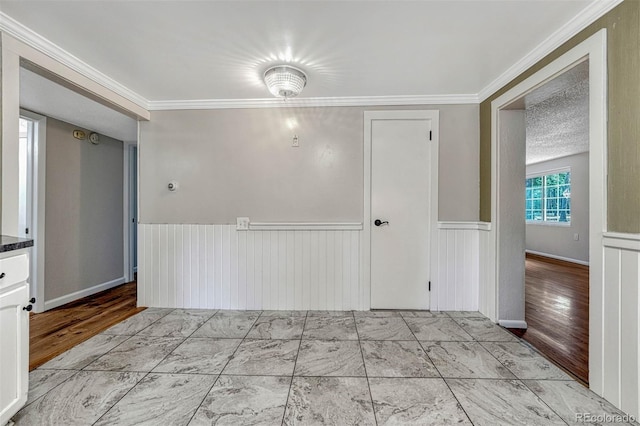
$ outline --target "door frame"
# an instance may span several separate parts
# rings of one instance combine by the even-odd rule
[[[507,213],[502,211],[497,195],[500,190],[499,182],[502,160],[498,154],[501,141],[499,131],[499,111],[531,91],[581,62],[589,59],[589,228],[590,232],[589,241],[590,272],[589,285],[589,384],[599,394],[602,388],[603,354],[602,342],[604,309],[603,302],[603,258],[604,254],[603,235],[607,228],[607,165],[606,158],[607,136],[607,40],[606,29],[602,29],[493,101],[491,105],[492,122],[491,127],[491,220],[494,225],[489,236],[489,259],[488,274],[484,288],[485,296],[480,298],[486,302],[481,308],[482,312],[494,321],[511,324],[520,321],[524,322],[524,318],[502,318],[500,310],[500,279],[499,270],[501,249],[498,236],[502,232],[508,232],[501,224],[501,215]]]
[[[20,109],[20,116],[33,121],[33,142],[32,165],[32,200],[31,209],[32,227],[31,231],[34,241],[34,245],[30,252],[30,297],[35,297],[36,301],[33,305],[35,313],[43,312],[45,308],[45,235],[46,191],[46,139],[47,117],[24,109]]]
[[[137,221],[132,225],[132,221],[137,218],[137,212],[133,211],[132,195],[133,191],[133,181],[132,176],[134,172],[137,174],[137,167],[134,168],[133,161],[132,151],[137,148],[137,142],[123,142],[123,219],[124,223],[123,228],[123,245],[124,243],[123,256],[124,274],[125,282],[131,282],[134,278],[135,272],[132,260],[133,256],[133,246],[137,244],[131,231],[131,226],[137,226]],[[136,190],[136,197],[140,196]]]
[[[369,311],[371,304],[371,192],[372,154],[372,126],[374,121],[383,120],[431,120],[432,140],[428,141],[430,149],[429,154],[430,182],[429,219],[430,239],[429,246],[430,278],[436,276],[435,269],[437,265],[433,258],[436,251],[437,238],[438,204],[439,115],[439,110],[388,110],[386,111],[364,111],[364,143],[363,164],[364,188],[363,229],[361,243],[362,248],[361,255],[361,309]],[[433,310],[435,297],[430,292],[429,303]]]

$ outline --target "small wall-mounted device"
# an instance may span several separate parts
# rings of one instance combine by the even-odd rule
[[[73,137],[80,140],[85,140],[87,137],[86,133],[84,131],[80,130],[74,130],[73,133]]]
[[[93,132],[91,133],[90,133],[88,138],[91,143],[95,145],[99,144],[100,138],[98,133]]]
[[[292,147],[299,147],[299,139],[297,134],[295,135],[294,136],[292,142]]]
[[[178,188],[178,183],[174,181],[172,181],[168,183],[167,187],[169,191],[176,191]]]
[[[249,230],[249,227],[250,221],[248,217],[237,217],[237,230]]]

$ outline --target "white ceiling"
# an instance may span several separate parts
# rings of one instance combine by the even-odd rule
[[[123,141],[132,142],[137,141],[137,121],[94,101],[24,68],[20,68],[20,106],[31,111],[73,124],[98,133]]]
[[[385,96],[460,94],[476,94],[590,4],[591,0],[548,1],[541,0],[393,1],[25,1],[1,0],[0,10],[148,100],[250,99],[271,97],[259,78],[266,68],[276,62],[291,61],[308,72],[309,82],[301,97]]]
[[[526,107],[525,115],[526,119],[526,163],[531,164],[589,151],[589,77],[588,62],[585,61],[557,77],[525,96],[524,103]]]

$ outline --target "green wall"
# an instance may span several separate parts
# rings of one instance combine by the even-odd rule
[[[607,151],[608,165],[608,231],[631,233],[640,233],[640,0],[626,0],[589,26],[481,103],[480,108],[480,221],[491,221],[491,101],[498,97],[598,31],[603,28],[607,28],[608,82],[608,147]]]

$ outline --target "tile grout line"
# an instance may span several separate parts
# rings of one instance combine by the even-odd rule
[[[135,334],[131,335],[122,335],[114,334],[114,335],[99,333],[108,336],[127,336],[127,339],[123,340],[123,341],[99,356],[88,364],[77,371],[113,371],[111,370],[84,370],[92,364],[118,347],[122,345],[130,340],[144,330],[148,328],[176,310],[177,309],[171,309],[168,313],[160,317],[139,331]],[[139,314],[136,314],[122,321],[121,323],[129,319],[134,317]],[[139,312],[141,313],[145,311]],[[113,325],[116,326],[117,324]]]
[[[73,377],[75,377],[81,370],[72,370],[66,369],[68,370],[55,370],[58,371],[73,371],[74,373],[70,376],[47,391],[29,403],[24,405],[21,409],[9,419],[9,423],[7,423],[7,426],[11,426],[11,420],[16,416],[23,410],[35,402],[39,401],[49,394],[53,390],[67,382]],[[37,368],[34,370],[33,371],[37,370]]]
[[[372,411],[374,416],[374,420],[377,426],[378,422],[375,407],[373,400],[373,395],[372,395],[370,383],[362,348],[362,340],[361,340],[357,325],[357,321],[355,317],[355,314],[352,310],[353,321],[354,319],[354,325],[358,339],[358,346],[359,346],[363,363],[363,367],[365,371],[365,376],[367,383],[368,388],[371,402]]]
[[[482,348],[490,354],[494,358],[514,376],[516,380],[522,381],[525,380],[540,380],[547,381],[545,380],[562,381],[576,381],[569,376],[568,375],[569,379],[537,379],[533,378],[529,379],[521,378],[510,368],[503,362],[492,352],[487,348],[486,349],[485,343],[520,343],[522,342],[502,341],[492,341],[490,342],[478,341]],[[546,359],[545,357],[540,357]]]
[[[463,412],[471,424],[474,425],[473,421],[449,385],[442,375],[442,374],[425,349],[424,348],[421,342],[417,337],[414,332],[409,325],[409,324],[403,315],[400,315],[406,325],[409,329],[423,351],[440,376],[440,378],[444,383],[447,387],[457,403],[457,404]]]
[[[196,408],[186,424],[188,426],[193,420],[193,419],[211,391],[215,386],[215,384],[219,381],[220,377],[244,341],[258,320],[262,315],[264,311],[260,311],[260,313],[248,328],[247,332],[242,339],[238,339],[241,341],[236,347],[233,353],[230,355],[225,364],[221,369],[213,383],[209,388]],[[215,316],[222,310],[218,310],[218,311],[193,332],[192,335],[198,330],[203,327],[205,323],[211,320]]]
[[[177,339],[180,337],[166,336],[156,336],[140,335],[143,331],[147,329],[159,321],[177,310],[178,309],[173,309],[167,314],[159,318],[141,330],[137,333],[133,335],[128,335],[128,338],[119,344],[115,346],[106,352],[84,367],[81,371],[115,371],[113,370],[84,370],[99,359],[110,353],[112,351],[130,340],[134,337],[148,337],[169,338],[173,338]],[[204,321],[202,325],[196,328],[189,336],[183,337],[183,340],[170,352],[161,359],[159,363],[154,366],[148,373],[155,368],[166,359],[166,357],[172,353],[180,346],[199,329],[203,325],[220,311],[216,310],[217,311]]]
[[[220,310],[217,310],[188,336],[184,337],[184,339],[169,352],[142,377],[120,398],[95,421],[92,425],[95,425],[106,415],[135,388],[147,377],[151,374],[152,370],[156,368],[159,365],[172,353],[180,346],[203,325],[217,314]],[[143,331],[150,327],[154,324],[177,310],[178,309],[173,309],[172,311],[155,321],[135,335],[124,341],[126,342]],[[112,370],[88,370],[91,371],[114,371]],[[144,337],[157,337],[155,336],[143,336]],[[127,371],[119,371],[124,373]]]
[[[546,406],[563,422],[568,425],[570,424],[555,410],[540,397],[534,390],[529,387],[525,381],[527,379],[518,379],[519,382],[528,390],[542,403]]]
[[[495,360],[514,376],[514,378],[504,380],[515,381],[520,382],[526,388],[541,402],[550,409],[553,413],[557,415],[560,420],[566,424],[568,424],[565,420],[532,390],[527,386],[523,379],[519,378],[507,365],[498,359],[496,355],[492,352],[487,349],[483,343],[522,343],[520,337],[514,336],[517,340],[516,342],[512,341],[479,341],[473,335],[474,342],[479,344],[481,348],[491,355]],[[486,380],[501,380],[499,379],[483,379]],[[465,379],[468,380],[482,380],[480,379]],[[449,385],[445,379],[445,384],[446,382],[448,387]],[[462,327],[459,323],[458,326]],[[513,334],[509,332],[511,336]],[[458,379],[457,377],[452,379]]]
[[[481,341],[472,336],[474,342],[479,344],[481,348],[491,355],[497,362],[505,368],[508,372],[512,374],[514,378],[510,379],[505,380],[520,380],[518,376],[504,363],[498,359],[496,355],[492,352],[487,349],[483,343],[509,343],[502,341]],[[456,322],[456,324],[462,328],[462,326]],[[466,333],[469,334],[471,333]]]
[[[578,380],[576,376],[564,367],[552,359],[542,352],[532,344],[524,339],[519,337],[507,330],[518,340],[518,342],[536,352],[539,356],[543,358],[563,372],[568,378],[567,380],[575,381],[581,384],[586,388],[590,390],[588,384],[585,385],[582,380]],[[547,379],[535,379],[538,380],[549,380]],[[554,379],[557,380],[563,380],[561,379]]]
[[[150,327],[159,321],[177,310],[177,308],[168,308],[171,310],[165,314],[161,316],[142,329],[136,333],[129,336],[134,336],[146,329]],[[127,318],[119,323],[115,324],[111,327],[107,329],[100,333],[98,334],[101,334],[112,335],[105,332],[109,331],[109,329],[113,328],[118,325],[121,324],[129,319],[134,317],[145,312],[145,311],[150,308],[146,308],[145,310],[128,318]],[[112,334],[115,335],[128,335],[126,334]]]
[[[300,336],[298,350],[296,354],[296,357],[294,361],[294,367],[291,376],[290,384],[287,396],[284,407],[281,425],[284,425],[285,419],[287,412],[288,404],[291,393],[292,386],[294,377],[295,377],[295,372],[300,351],[307,320],[308,316],[308,309],[305,313],[305,317],[302,329]]]
[[[61,382],[55,386],[53,387],[42,395],[34,400],[25,404],[14,416],[16,415],[25,408],[30,405],[37,401],[38,401],[46,396],[52,391],[68,381],[72,378],[76,376],[81,370],[65,369],[55,370],[49,369],[41,370],[43,371],[73,371],[74,373],[66,379]],[[35,371],[39,369],[36,369],[32,371]]]

